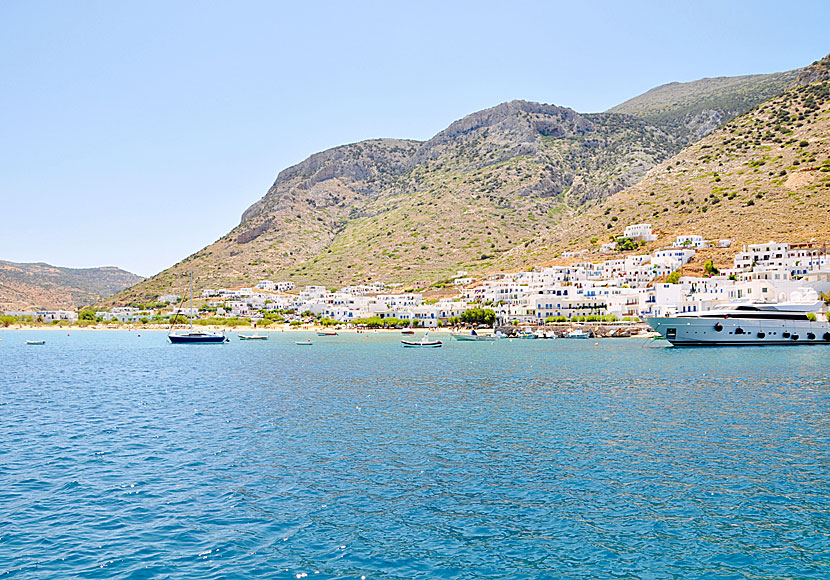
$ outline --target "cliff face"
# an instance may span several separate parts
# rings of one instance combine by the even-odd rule
[[[294,198],[303,197],[309,200],[317,207],[335,207],[345,201],[332,192],[334,182],[325,184],[335,179],[337,184],[346,187],[358,197],[370,199],[377,197],[394,184],[394,179],[407,170],[419,143],[414,141],[381,139],[337,147],[311,156],[303,162],[282,171],[266,195],[243,214],[241,222],[245,222],[263,212],[276,211],[284,204],[290,204]]]
[[[388,139],[371,140],[326,150],[282,171],[264,197],[244,212],[240,225],[216,242],[113,300],[149,299],[161,293],[181,291],[184,273],[193,266],[199,287],[241,286],[262,279],[291,279],[296,282],[334,285],[366,281],[410,282],[416,279],[441,280],[460,270],[485,271],[543,262],[562,248],[555,236],[572,233],[571,224],[580,223],[581,232],[591,229],[578,221],[599,203],[641,182],[644,177],[685,147],[798,81],[800,71],[665,85],[601,114],[580,114],[568,108],[524,101],[511,101],[461,118],[426,142]]]

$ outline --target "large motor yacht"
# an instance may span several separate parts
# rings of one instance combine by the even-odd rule
[[[646,322],[656,331],[675,346],[758,345],[769,345],[830,344],[830,326],[822,301],[807,303],[735,303],[719,305],[710,310],[665,317],[646,318]]]

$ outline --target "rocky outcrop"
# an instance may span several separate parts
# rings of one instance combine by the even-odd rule
[[[541,137],[572,137],[593,130],[592,122],[570,109],[551,105],[518,100],[514,100],[467,116],[453,123],[421,146],[410,161],[413,166],[437,159],[455,150],[457,156],[458,150],[469,144],[478,146],[489,144],[489,151],[500,148],[504,150],[502,155],[490,163],[497,163],[506,158],[522,155],[534,155],[539,149]]]
[[[317,207],[339,204],[342,199],[336,195],[329,195],[325,188],[316,187],[327,181],[337,179],[340,185],[350,188],[355,194],[372,198],[382,193],[387,185],[409,167],[411,158],[420,142],[415,141],[388,139],[378,139],[337,147],[311,156],[302,162],[280,172],[274,183],[264,197],[243,213],[241,224],[267,209],[278,210],[285,198],[301,197],[312,200]]]
[[[828,55],[823,58],[813,63],[801,71],[795,83],[797,85],[805,85],[830,79],[830,55]]]

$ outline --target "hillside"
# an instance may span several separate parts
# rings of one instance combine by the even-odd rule
[[[0,311],[39,310],[75,310],[83,306],[93,304],[143,280],[141,277],[114,267],[76,269],[53,266],[43,263],[19,263],[0,261]]]
[[[796,81],[801,71],[797,70],[781,73],[729,77],[707,78],[685,83],[676,82],[662,85],[612,108],[607,112],[631,115],[644,120],[688,142],[696,141],[743,112],[747,111],[757,104],[781,93]]]
[[[112,298],[109,303],[151,300],[162,293],[184,291],[191,266],[194,270],[197,288],[247,285],[262,279],[291,279],[298,284],[321,283],[329,286],[370,281],[411,283],[416,280],[441,281],[461,270],[481,272],[515,268],[549,260],[565,248],[578,247],[593,237],[607,238],[609,232],[584,219],[601,206],[600,219],[607,208],[626,203],[646,175],[682,175],[692,170],[666,161],[719,122],[750,109],[805,73],[800,71],[734,79],[711,79],[656,90],[604,113],[584,114],[553,105],[513,101],[464,117],[426,142],[386,139],[371,140],[327,150],[281,172],[267,194],[244,213],[241,224],[223,238],[156,276]],[[663,220],[663,205],[644,213],[643,203],[611,223],[622,226],[624,219]],[[747,129],[740,148],[731,147],[736,158],[753,151],[757,131]],[[782,142],[811,128],[795,121],[781,134]],[[681,152],[680,163],[693,163],[682,159],[702,156],[692,148]],[[661,181],[660,199],[670,198],[671,183]],[[706,123],[683,121],[705,110]],[[680,214],[689,207],[678,203],[670,209]],[[714,147],[712,140],[697,146]],[[615,202],[602,203],[616,194]]]
[[[619,233],[627,224],[650,222],[662,238],[647,248],[656,248],[671,241],[676,235],[696,233],[710,239],[728,238],[733,240],[733,251],[708,254],[727,266],[736,245],[777,240],[793,242],[830,242],[830,72],[830,56],[805,69],[794,87],[735,119],[722,128],[654,168],[640,183],[586,210],[547,239],[535,245],[532,252],[537,257],[555,256],[568,249],[591,249],[590,257],[598,257],[598,246],[608,240],[610,233]]]

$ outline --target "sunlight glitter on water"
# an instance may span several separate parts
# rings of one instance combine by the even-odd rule
[[[600,341],[600,347],[578,341],[502,341],[494,344],[452,343],[435,350],[401,349],[396,337],[342,337],[299,350],[291,338],[276,337],[254,348],[240,342],[204,347],[166,345],[163,334],[148,333],[138,344],[124,333],[88,332],[59,338],[50,333],[44,350],[15,345],[40,334],[0,333],[0,415],[0,574],[10,577],[191,578],[309,577],[336,578],[574,578],[825,577],[830,569],[830,435],[828,349],[820,347],[752,349],[646,349],[636,340]]]

